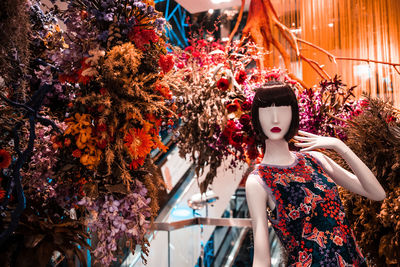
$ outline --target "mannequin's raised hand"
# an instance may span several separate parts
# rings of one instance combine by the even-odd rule
[[[303,131],[299,130],[299,134],[303,135],[301,136],[294,136],[294,139],[298,141],[299,142],[294,144],[294,145],[303,149],[299,150],[303,152],[307,151],[311,151],[317,149],[332,149],[337,151],[341,149],[345,149],[343,148],[347,146],[339,139],[334,137],[329,137],[321,136],[313,134]]]
[[[329,175],[335,182],[337,184],[353,192],[364,196],[372,200],[380,201],[386,198],[386,194],[383,188],[372,172],[352,150],[343,142],[339,139],[332,137],[328,137],[320,136],[303,131],[299,131],[300,136],[293,137],[299,142],[294,145],[302,148],[301,151],[309,151],[317,149],[332,149],[339,153],[350,167],[354,173],[354,174],[344,169],[327,156],[322,153],[316,152],[312,155],[317,158]]]

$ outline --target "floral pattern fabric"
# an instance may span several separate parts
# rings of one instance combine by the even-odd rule
[[[296,160],[291,166],[279,166],[259,164],[253,173],[259,176],[267,190],[275,197],[276,207],[272,215],[267,215],[277,235],[288,253],[288,266],[368,266],[356,242],[355,237],[345,214],[336,185],[323,169],[317,160],[308,153],[299,153],[295,152]]]

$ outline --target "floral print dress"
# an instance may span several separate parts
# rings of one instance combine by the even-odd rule
[[[279,166],[259,164],[252,173],[257,175],[268,192],[273,197],[276,207],[271,215],[267,215],[276,233],[288,254],[288,266],[368,266],[356,242],[355,237],[347,219],[340,199],[336,185],[323,169],[317,160],[308,153],[299,153],[295,152],[296,160],[291,166]]]

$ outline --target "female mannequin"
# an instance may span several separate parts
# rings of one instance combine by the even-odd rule
[[[330,137],[323,137],[305,132],[299,131],[303,136],[294,136],[298,130],[299,121],[297,100],[290,86],[279,82],[270,82],[257,90],[252,107],[252,114],[253,124],[258,136],[265,144],[264,157],[261,162],[249,176],[246,183],[246,197],[252,219],[254,240],[254,256],[253,267],[263,267],[270,266],[270,253],[267,218],[269,219],[277,234],[288,253],[288,265],[293,266],[345,266],[350,263],[354,266],[366,266],[365,260],[358,248],[337,193],[336,184],[356,193],[377,201],[383,200],[386,196],[384,190],[368,167],[339,139]],[[354,174],[347,171],[323,154],[312,149],[332,149],[339,153],[353,170]],[[300,153],[289,151],[288,142],[293,137],[299,141],[296,145],[303,148]],[[271,217],[266,214],[267,206],[273,211]]]

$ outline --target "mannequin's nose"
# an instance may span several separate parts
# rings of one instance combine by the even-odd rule
[[[272,109],[272,122],[274,123],[278,123],[278,117],[277,110],[274,106]]]

